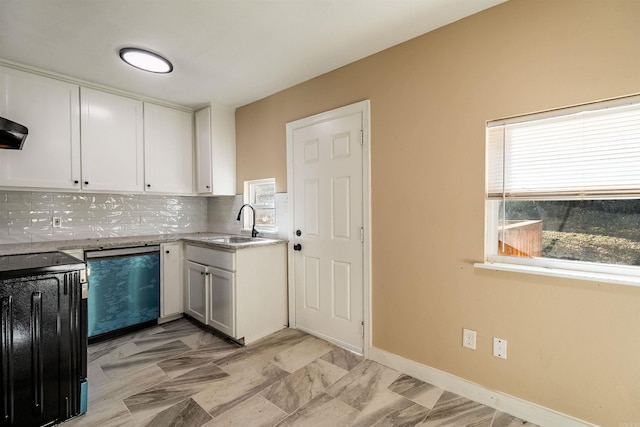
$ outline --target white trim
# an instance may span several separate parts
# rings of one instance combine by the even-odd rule
[[[487,121],[486,126],[489,128],[499,126],[503,126],[511,124],[521,123],[575,114],[587,111],[594,111],[630,105],[640,103],[640,95],[636,94],[627,96],[597,101],[566,107],[527,114],[494,120]]]
[[[272,184],[274,189],[273,193],[274,197],[273,207],[274,213],[274,225],[270,226],[258,225],[254,224],[256,230],[262,233],[273,234],[277,233],[277,211],[275,198],[276,194],[276,178],[264,178],[262,179],[248,180],[244,181],[243,190],[243,204],[249,204],[255,209],[259,208],[257,204],[253,202],[251,195],[251,189],[253,185]],[[243,218],[242,231],[251,231],[251,216],[245,214]]]
[[[621,285],[640,286],[640,277],[628,276],[615,274],[599,273],[595,272],[536,266],[519,264],[491,262],[486,262],[482,263],[475,263],[473,267],[477,268],[498,271],[504,271],[529,274],[541,275],[554,277],[574,279],[604,283],[608,283]]]
[[[366,100],[291,122],[286,124],[287,174],[288,216],[290,220],[287,234],[289,242],[288,255],[289,327],[296,328],[295,301],[295,277],[293,251],[294,231],[294,199],[293,184],[294,180],[293,171],[293,133],[295,129],[308,126],[329,120],[357,113],[362,114],[363,136],[363,223],[364,231],[363,254],[363,318],[365,323],[363,345],[363,349],[349,349],[368,357],[372,333],[371,309],[371,286],[372,282],[371,249],[371,159],[370,152],[371,148],[370,101]],[[336,343],[342,347],[349,348],[347,346]],[[325,336],[324,340],[330,340]]]
[[[464,397],[541,426],[586,427],[597,427],[596,425],[519,398],[497,391],[490,390],[482,386],[451,374],[437,369],[405,358],[378,348],[372,347],[369,352],[370,359],[400,372]]]
[[[296,323],[295,276],[293,246],[293,238],[295,234],[294,213],[294,208],[293,204],[294,198],[293,184],[294,180],[293,163],[293,131],[291,123],[286,123],[286,145],[287,167],[287,213],[289,221],[289,226],[287,231],[288,245],[287,251],[288,265],[288,326],[294,328]]]
[[[139,100],[144,102],[148,102],[192,113],[195,111],[206,107],[208,105],[203,105],[197,108],[188,107],[184,105],[177,104],[163,100],[131,92],[125,91],[112,87],[66,75],[43,69],[27,65],[6,59],[0,57],[0,66],[14,69],[45,77],[88,88],[94,89],[113,94]],[[33,191],[32,188],[27,191]]]

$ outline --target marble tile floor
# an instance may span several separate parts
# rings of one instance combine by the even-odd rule
[[[64,423],[64,427],[88,426],[107,427],[126,426],[143,427],[187,426],[192,427],[245,426],[455,426],[494,427],[535,426],[512,416],[446,391],[349,352],[322,340],[294,329],[284,329],[246,347],[241,347],[218,336],[186,319],[181,319],[111,340],[91,345],[89,349],[89,396],[87,413]]]

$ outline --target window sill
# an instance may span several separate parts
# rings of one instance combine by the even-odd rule
[[[544,267],[519,265],[520,264],[498,263],[483,262],[485,263],[474,263],[475,268],[499,271],[504,271],[564,278],[607,283],[634,286],[640,286],[640,277],[605,273],[587,272],[583,271]]]

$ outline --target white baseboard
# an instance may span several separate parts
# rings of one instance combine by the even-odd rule
[[[498,391],[493,391],[454,375],[386,351],[372,346],[369,351],[369,359],[408,375],[464,397],[541,426],[546,427],[562,426],[567,427],[598,427],[595,425],[553,410]]]

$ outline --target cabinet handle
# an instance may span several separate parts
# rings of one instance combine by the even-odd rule
[[[14,409],[13,405],[14,397],[13,377],[14,373],[13,362],[13,296],[3,296],[1,302],[1,316],[2,320],[1,331],[2,351],[1,355],[3,362],[1,367],[2,377],[2,382],[1,386],[3,399],[2,404],[2,411],[3,421],[7,421],[12,425],[14,420]]]
[[[209,189],[210,187],[211,186],[207,185],[206,188]]]
[[[166,250],[166,254],[169,254],[171,252],[168,250]]]
[[[151,184],[147,184],[147,187],[150,188],[151,186]]]
[[[74,184],[79,184],[79,181],[78,180],[74,180]]]
[[[88,185],[90,183],[88,181],[84,181],[84,185]]]
[[[32,369],[33,381],[32,385],[33,411],[38,415],[42,415],[43,411],[43,394],[44,390],[43,369],[42,326],[42,292],[35,292],[32,294],[31,311],[32,334],[31,338],[32,342],[31,350],[32,352]]]

